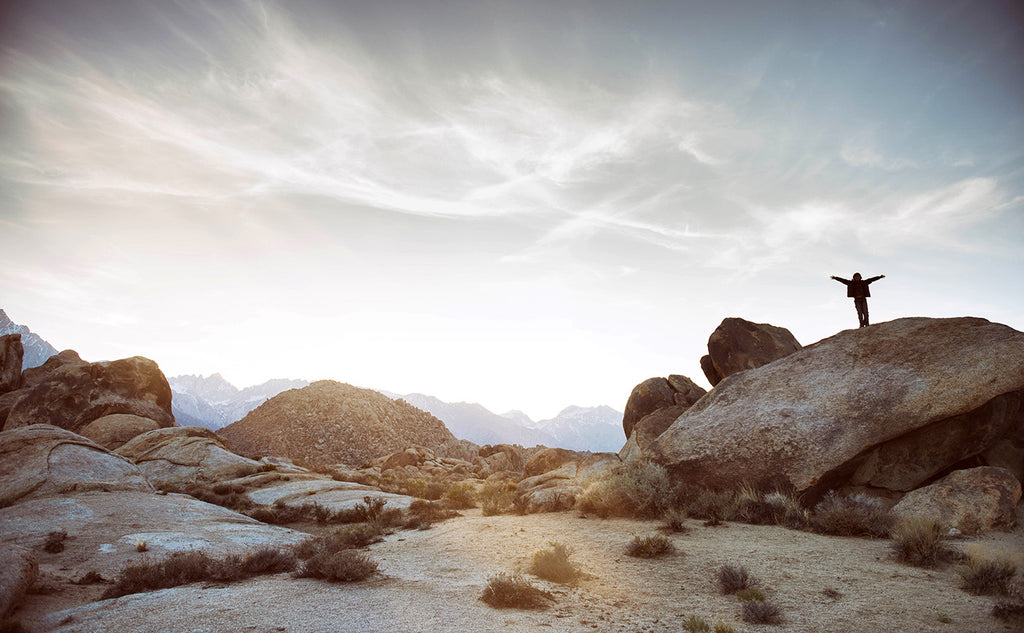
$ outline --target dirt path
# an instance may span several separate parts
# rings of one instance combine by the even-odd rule
[[[527,631],[680,632],[682,622],[691,614],[732,624],[737,631],[822,632],[893,631],[987,633],[1012,630],[990,615],[993,599],[961,592],[954,569],[922,570],[888,560],[888,541],[830,537],[771,527],[736,524],[709,528],[691,520],[689,533],[670,536],[678,552],[666,558],[646,560],[626,556],[625,548],[634,535],[652,533],[660,524],[640,521],[584,519],[572,513],[487,517],[470,512],[424,531],[401,532],[372,547],[372,556],[380,562],[380,575],[369,582],[346,585],[275,575],[232,585],[193,585],[87,605],[51,615],[46,622],[63,633],[105,630],[132,632],[182,631],[409,632]],[[573,588],[531,579],[556,596],[551,608],[537,612],[492,609],[477,600],[490,575],[521,570],[533,552],[554,542],[567,543],[588,577]],[[723,563],[743,564],[760,580],[787,620],[779,626],[757,626],[741,622],[739,600],[718,594],[714,576]],[[1024,529],[983,537],[978,543],[1009,552],[1024,552]]]

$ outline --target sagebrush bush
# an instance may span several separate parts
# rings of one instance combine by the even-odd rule
[[[810,519],[810,523],[814,530],[821,533],[842,536],[865,536],[884,538],[890,531],[893,524],[893,517],[885,506],[880,500],[865,494],[841,495],[831,490],[823,500],[816,505]]]
[[[672,485],[667,470],[659,464],[644,460],[638,460],[620,465],[609,473],[606,477],[591,484],[577,500],[577,507],[581,512],[594,514],[602,518],[613,516],[620,516],[642,518],[655,518],[664,514],[667,509],[673,505],[674,498]]]
[[[995,618],[1012,625],[1017,624],[1020,630],[1024,630],[1024,597],[1017,596],[1007,599],[1001,599],[993,605],[992,614]]]
[[[336,582],[355,582],[364,580],[377,571],[378,564],[364,552],[351,549],[340,549],[342,550],[318,552],[304,562],[296,575],[300,577],[311,577]]]
[[[665,536],[661,534],[650,534],[644,536],[636,535],[627,547],[627,554],[634,557],[643,558],[654,558],[670,554],[674,551],[674,547],[671,541]]]
[[[433,502],[420,499],[416,499],[411,502],[408,509],[409,517],[406,521],[405,527],[413,529],[425,529],[430,527],[434,523],[460,515],[455,511],[448,508],[439,502]]]
[[[369,523],[354,524],[315,536],[302,542],[294,547],[295,555],[304,560],[319,554],[364,547],[379,541],[382,533],[379,526]]]
[[[742,602],[754,601],[763,602],[767,600],[767,595],[760,587],[754,586],[750,586],[745,588],[737,590],[733,595]]]
[[[741,565],[724,564],[718,569],[717,576],[717,582],[721,592],[724,594],[732,594],[756,584],[756,582],[751,576],[746,568]]]
[[[571,549],[561,543],[551,543],[551,548],[535,551],[532,556],[528,572],[543,579],[562,584],[567,584],[575,582],[583,575],[578,565],[570,561]]]
[[[731,625],[720,620],[714,625],[713,633],[736,633],[735,628]]]
[[[511,482],[486,482],[477,493],[483,516],[492,516],[502,514],[511,510],[517,495],[517,490],[515,484]]]
[[[960,554],[946,543],[947,528],[937,521],[927,517],[915,516],[900,519],[891,529],[890,534],[892,554],[897,560],[911,565],[923,567],[934,567],[940,564],[958,559]]]
[[[467,482],[459,482],[449,486],[442,496],[442,500],[446,506],[452,509],[470,509],[476,507],[476,500],[475,487],[471,484]]]
[[[553,598],[551,594],[534,586],[530,582],[518,575],[499,574],[490,578],[481,596],[480,600],[493,607],[500,608],[541,609],[546,607]]]
[[[742,619],[746,622],[754,624],[780,624],[783,620],[782,612],[779,606],[774,603],[765,601],[749,601],[743,603],[742,612]]]
[[[964,591],[976,595],[1008,595],[1012,580],[1017,570],[1017,566],[1015,562],[1007,558],[1001,558],[991,554],[984,555],[972,552],[968,554],[963,563],[957,571],[961,579],[961,587]]]

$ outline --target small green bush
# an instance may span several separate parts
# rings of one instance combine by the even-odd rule
[[[364,580],[376,572],[379,564],[361,551],[349,549],[341,549],[333,551],[321,551],[306,560],[297,574],[298,577],[308,577],[322,579],[334,582],[354,582]]]
[[[945,542],[946,528],[936,520],[925,517],[916,516],[901,519],[890,530],[891,548],[893,555],[898,561],[921,567],[932,567],[958,559],[960,554]]]
[[[720,591],[724,594],[733,594],[743,589],[747,589],[757,583],[750,575],[747,569],[741,565],[724,564],[719,569],[717,573],[717,580]]]
[[[627,547],[627,555],[640,558],[654,558],[670,554],[674,551],[674,547],[671,541],[665,536],[661,534],[652,534],[643,536],[636,535]]]
[[[846,496],[840,495],[831,490],[825,498],[814,507],[814,511],[810,519],[810,524],[814,530],[821,533],[842,536],[866,536],[883,538],[892,530],[893,518],[880,500],[864,494],[858,494]]]
[[[547,549],[534,551],[529,568],[530,573],[540,578],[562,584],[568,584],[577,581],[582,575],[580,568],[574,563],[569,560],[572,552],[566,545],[559,543],[551,543],[551,547]]]
[[[488,583],[480,597],[481,601],[493,607],[500,608],[541,609],[547,607],[553,598],[551,594],[533,586],[530,582],[518,575],[499,574],[488,579]]]
[[[758,601],[749,601],[743,603],[742,612],[742,619],[746,622],[754,624],[780,624],[783,620],[782,611],[775,603]]]
[[[969,554],[964,563],[957,571],[961,578],[961,587],[964,591],[976,595],[1008,595],[1012,580],[1017,570],[1017,564],[1011,560],[1003,558],[985,557],[974,554]]]

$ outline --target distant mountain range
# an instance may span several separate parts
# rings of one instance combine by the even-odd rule
[[[26,326],[17,324],[11,321],[4,311],[0,308],[0,336],[11,334],[21,334],[21,340],[24,350],[22,369],[40,366],[49,358],[59,352],[52,345],[33,332]]]
[[[622,413],[606,406],[594,407],[569,406],[550,420],[534,421],[521,411],[512,411],[499,415],[476,403],[448,403],[431,396],[417,393],[401,395],[381,391],[391,399],[401,399],[441,420],[456,437],[478,444],[517,444],[527,447],[540,445],[578,450],[618,452],[625,442],[622,426]],[[179,426],[198,426],[217,430],[243,418],[250,412],[271,398],[287,390],[303,388],[311,384],[306,380],[273,379],[259,385],[238,389],[218,373],[209,376],[183,375],[167,378],[172,390],[172,411]],[[41,365],[58,351],[26,326],[13,323],[0,308],[0,335],[20,333],[25,351],[22,369]]]

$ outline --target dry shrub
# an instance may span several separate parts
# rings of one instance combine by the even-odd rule
[[[652,534],[644,536],[636,535],[627,547],[627,554],[634,557],[650,559],[670,554],[674,551],[674,547],[671,541],[665,536],[661,534]]]
[[[1016,562],[1007,558],[1001,558],[991,553],[983,554],[975,552],[969,552],[965,559],[964,563],[957,571],[961,578],[961,587],[964,591],[976,595],[1009,595],[1012,580],[1017,570]]]
[[[483,516],[492,516],[502,514],[511,510],[518,493],[515,484],[511,482],[486,482],[477,493]]]
[[[334,551],[321,551],[306,560],[297,574],[298,577],[308,577],[322,579],[334,582],[354,582],[364,580],[377,571],[378,563],[363,552],[351,549],[342,549]]]
[[[48,553],[59,553],[63,551],[65,547],[64,541],[67,539],[67,532],[62,529],[58,531],[50,531],[47,535],[43,545],[43,550]]]
[[[858,494],[846,496],[840,495],[831,490],[824,499],[815,506],[810,522],[813,529],[821,533],[842,536],[866,536],[883,538],[889,533],[893,523],[893,517],[881,501],[866,494]]]
[[[736,507],[735,496],[733,492],[725,491],[716,491],[705,489],[689,504],[689,514],[694,517],[705,520],[705,525],[718,525],[735,515]]]
[[[294,547],[295,555],[304,560],[308,559],[319,554],[364,547],[379,541],[382,533],[380,528],[374,524],[363,523],[350,525],[308,539]]]
[[[746,622],[754,624],[781,624],[783,620],[782,612],[779,606],[771,602],[749,601],[743,603],[742,612],[742,619]]]
[[[591,484],[577,500],[577,510],[604,518],[611,516],[620,516],[640,518],[654,518],[662,515],[673,503],[673,491],[669,476],[665,468],[659,464],[643,460],[637,460],[617,467],[609,473],[607,477]]]
[[[263,547],[244,555],[233,555],[221,560],[213,558],[203,551],[178,552],[158,561],[146,561],[128,565],[121,569],[111,585],[103,595],[104,599],[147,591],[172,587],[204,580],[234,581],[262,574],[292,571],[298,563],[292,553],[269,547]]]
[[[402,481],[398,486],[398,491],[402,494],[432,501],[439,500],[448,487],[442,482],[434,479],[422,478],[409,478]]]
[[[1011,626],[1017,625],[1015,630],[1024,630],[1024,597],[1020,596],[1016,596],[1008,599],[1001,599],[994,604],[991,615]]]
[[[79,585],[101,584],[107,582],[105,578],[97,570],[88,570],[82,577],[72,583]]]
[[[712,630],[710,625],[702,617],[692,614],[682,624],[682,628],[689,633],[711,633]]]
[[[734,593],[735,597],[742,602],[756,601],[763,602],[767,600],[767,594],[759,587],[755,586],[752,586],[738,590]]]
[[[442,503],[427,501],[422,499],[418,499],[411,502],[408,509],[409,517],[405,523],[405,527],[413,529],[425,529],[430,527],[434,523],[442,521],[456,516],[460,516],[459,513],[446,507]]]
[[[736,633],[735,629],[732,625],[728,624],[723,621],[719,620],[714,626],[713,633]]]
[[[724,564],[719,569],[717,573],[717,580],[720,590],[724,594],[732,594],[756,584],[756,582],[750,575],[747,569],[741,565]]]
[[[518,575],[499,574],[488,579],[488,583],[479,599],[492,607],[501,608],[540,609],[547,607],[553,596],[549,593],[534,586],[527,580]]]
[[[665,524],[664,528],[671,532],[680,533],[685,533],[689,531],[689,527],[685,524],[688,517],[687,511],[682,508],[673,508],[666,511],[664,517]]]
[[[764,495],[763,500],[770,510],[772,523],[785,526],[794,529],[803,529],[807,527],[808,521],[808,513],[797,498],[780,490],[777,490]]]
[[[934,567],[943,563],[955,560],[960,557],[960,553],[948,545],[945,540],[947,529],[940,522],[927,517],[916,516],[900,519],[890,530],[891,548],[894,556],[898,561],[921,567]]]
[[[578,566],[569,560],[572,552],[566,545],[559,543],[551,543],[551,547],[547,549],[534,551],[529,568],[529,572],[537,577],[557,583],[566,584],[575,582],[582,576],[582,572]]]
[[[449,486],[442,496],[442,502],[448,507],[452,509],[468,509],[476,507],[476,500],[475,487],[471,484],[467,482],[459,482]]]

